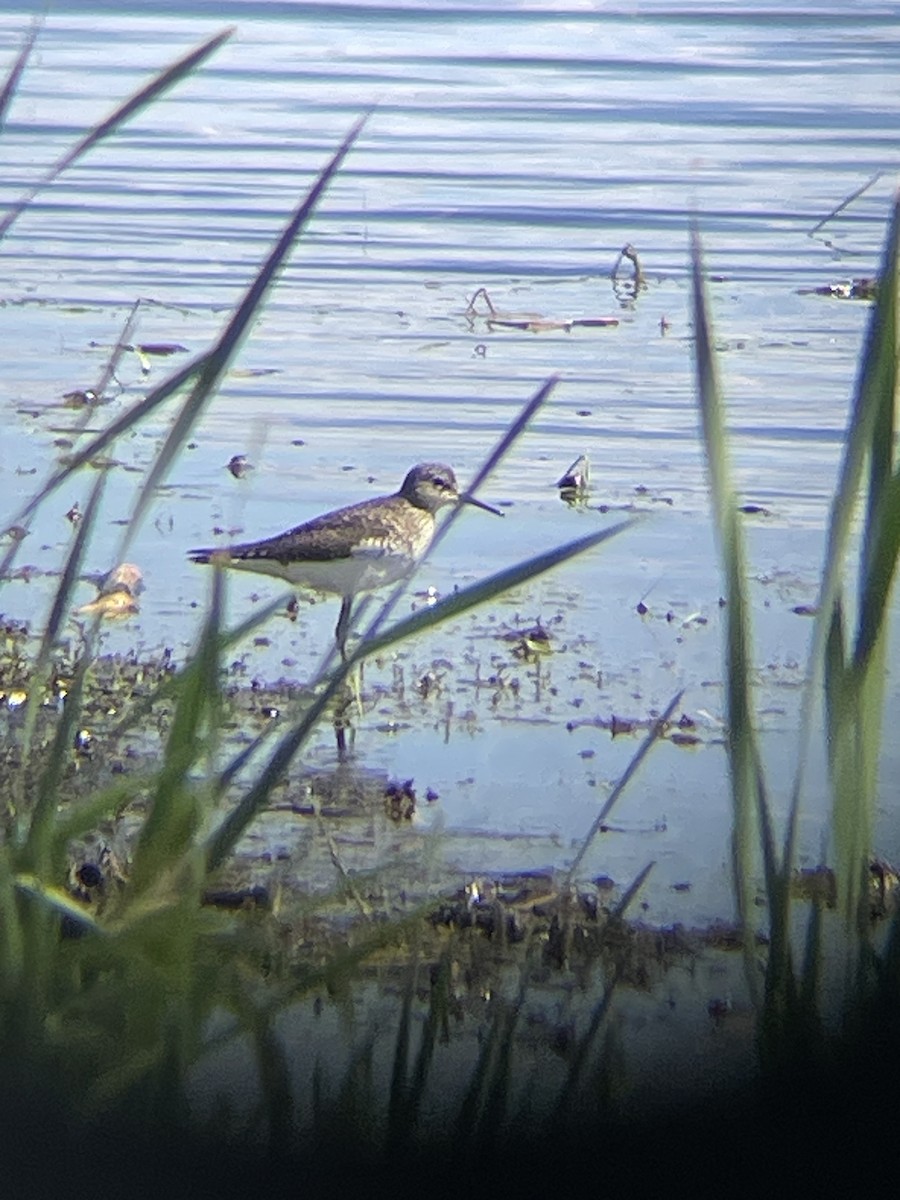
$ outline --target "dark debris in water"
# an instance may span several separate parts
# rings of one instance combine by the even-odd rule
[[[737,951],[743,946],[739,928],[715,921],[710,927],[689,929],[681,925],[657,928],[624,919],[608,901],[616,886],[608,877],[599,877],[591,890],[559,887],[551,871],[503,874],[472,882],[432,910],[428,919],[436,929],[454,931],[459,935],[484,938],[496,947],[526,946],[538,949],[543,966],[560,971],[599,959],[614,962],[623,983],[641,989],[651,986],[669,966],[710,949]]]
[[[408,779],[402,783],[390,782],[385,789],[384,796],[384,804],[385,812],[389,819],[395,822],[411,820],[416,810],[416,793],[413,786],[413,779]]]
[[[512,653],[515,658],[526,663],[533,663],[541,657],[553,653],[552,638],[549,630],[540,620],[532,626],[518,629],[510,628],[504,629],[500,635],[503,641],[510,644]],[[563,618],[557,616],[552,623],[559,624]]]
[[[566,729],[571,732],[583,728],[597,728],[609,731],[613,738],[638,733],[646,733],[658,723],[654,716],[643,718],[624,717],[614,713],[609,716],[598,716],[567,721]],[[697,722],[688,714],[682,713],[677,721],[667,722],[660,731],[660,735],[676,746],[692,746],[704,743],[704,739],[697,731]]]
[[[93,389],[76,389],[63,394],[62,399],[66,407],[75,408],[83,408],[97,405],[102,401],[102,397],[97,394]]]
[[[252,465],[244,454],[234,454],[226,465],[226,469],[231,473],[234,478],[241,479],[254,469],[253,464]]]
[[[896,913],[900,907],[900,872],[886,860],[874,857],[869,861],[869,915],[874,921]],[[837,906],[837,885],[833,870],[829,867],[820,865],[814,868],[795,870],[791,883],[791,892],[794,898],[818,903],[832,909]]]
[[[588,457],[582,454],[571,464],[559,479],[555,485],[559,490],[560,498],[570,506],[582,506],[586,501],[589,490],[590,466]]]
[[[767,517],[772,516],[772,511],[761,505],[753,503],[747,503],[740,506],[738,511],[746,515],[757,515]]]
[[[846,281],[841,281],[813,287],[798,288],[798,294],[805,295],[817,295],[844,300],[853,300],[874,301],[878,294],[878,279],[874,277],[861,277]]]

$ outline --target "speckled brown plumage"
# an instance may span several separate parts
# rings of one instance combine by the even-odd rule
[[[496,513],[498,511],[459,491],[453,469],[441,463],[422,463],[410,469],[397,493],[360,502],[322,515],[271,538],[220,548],[195,549],[188,553],[192,561],[271,575],[300,587],[342,595],[343,601],[336,636],[343,653],[352,599],[357,593],[372,590],[405,577],[426,551],[435,530],[435,514],[445,505],[466,502]]]

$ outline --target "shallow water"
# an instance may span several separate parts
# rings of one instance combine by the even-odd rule
[[[466,873],[564,864],[638,744],[591,722],[647,718],[680,689],[703,740],[696,748],[658,746],[584,866],[627,884],[651,857],[658,863],[644,891],[649,920],[701,922],[729,912],[727,775],[721,744],[719,585],[693,397],[687,222],[698,216],[743,498],[768,512],[748,517],[757,625],[758,698],[773,778],[788,790],[809,621],[791,610],[813,602],[825,520],[868,306],[804,291],[875,271],[892,189],[900,92],[900,19],[887,3],[772,12],[720,4],[714,18],[662,2],[609,8],[322,5],[145,3],[138,18],[78,0],[51,9],[7,120],[2,199],[9,204],[117,101],[191,46],[234,21],[236,35],[209,63],[37,197],[1,246],[4,422],[0,474],[6,524],[44,476],[80,418],[60,397],[96,383],[133,302],[144,297],[137,340],[183,345],[177,359],[125,360],[108,403],[89,416],[95,430],[215,336],[309,183],[359,113],[377,105],[222,388],[127,552],[146,574],[140,615],[106,635],[108,649],[190,647],[208,582],[184,557],[219,527],[261,537],[339,504],[393,490],[410,463],[439,456],[470,477],[509,420],[550,373],[562,376],[550,402],[483,491],[507,517],[468,513],[410,589],[446,589],[637,511],[642,521],[597,552],[525,591],[405,647],[397,663],[370,666],[366,687],[384,686],[355,730],[356,761],[440,794],[421,820],[442,825],[449,861]],[[249,677],[309,679],[329,643],[337,602],[302,605],[296,625],[276,618],[243,658]],[[18,558],[39,574],[3,588],[2,612],[37,619],[72,531],[64,516],[91,480],[66,486],[44,506]],[[557,318],[618,316],[618,328],[539,332],[493,329],[464,310],[480,286],[499,308]],[[99,572],[113,566],[138,475],[115,471],[87,566]],[[540,620],[552,631],[554,654],[536,664],[518,663],[502,634]],[[608,275],[625,242],[637,248],[649,285],[633,303],[618,296]],[[900,857],[894,788],[900,761],[887,747],[878,851]],[[592,461],[589,507],[566,508],[552,485],[579,453]],[[822,772],[813,770],[801,858],[819,861],[823,810]],[[160,420],[116,447],[127,467],[145,468],[165,426]],[[0,15],[0,57],[11,63],[33,9],[22,3]],[[230,610],[235,620],[278,586],[248,577],[231,582]],[[813,237],[814,225],[879,171],[886,173]],[[257,469],[238,481],[224,467],[233,454],[245,453]],[[413,687],[430,670],[440,690],[422,703]],[[310,756],[320,765],[335,760],[328,737]],[[900,715],[894,679],[888,720]]]

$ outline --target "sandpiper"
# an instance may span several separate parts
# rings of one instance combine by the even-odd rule
[[[467,493],[460,493],[453,470],[441,463],[422,463],[409,470],[398,492],[331,511],[274,537],[224,548],[195,549],[189,552],[190,560],[271,575],[299,587],[340,595],[343,599],[334,637],[342,657],[346,658],[346,641],[354,596],[399,580],[409,573],[428,548],[435,530],[435,514],[446,505],[467,503],[500,516],[504,514]]]

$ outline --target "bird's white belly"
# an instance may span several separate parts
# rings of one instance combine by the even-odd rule
[[[360,547],[350,557],[326,560],[300,560],[288,563],[263,559],[232,559],[228,565],[233,568],[267,574],[284,580],[296,587],[341,595],[349,595],[378,588],[401,579],[409,573],[416,560],[410,555],[387,551],[383,546]]]

